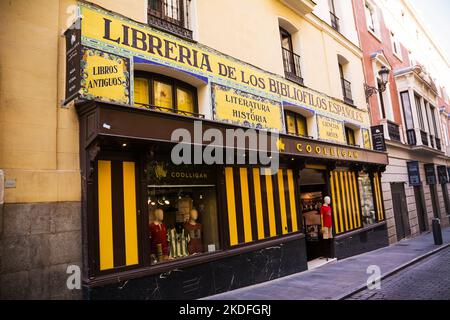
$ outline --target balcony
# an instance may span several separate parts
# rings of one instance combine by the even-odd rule
[[[428,133],[426,131],[420,130],[421,140],[422,138],[422,144],[426,146],[428,146],[429,145],[428,140]]]
[[[339,18],[332,12],[330,10],[331,26],[332,28],[338,32],[340,32]]]
[[[391,140],[394,141],[401,142],[400,130],[399,125],[398,125],[395,123],[388,121],[390,122],[387,122],[388,133]]]
[[[179,110],[175,111],[171,108],[162,107],[158,106],[140,103],[134,103],[137,107],[149,110],[163,112],[178,114],[183,116],[199,118],[200,119],[205,119],[205,115],[197,113],[187,111]]]
[[[190,8],[190,0],[149,0],[148,7],[148,24],[178,36],[192,40],[193,36],[189,23],[190,17],[189,6]]]
[[[352,105],[354,104],[352,97],[351,82],[350,82],[343,78],[341,78],[341,82],[344,100],[345,103]]]
[[[300,58],[300,56],[289,50],[285,48],[282,48],[283,62],[284,66],[285,76],[287,79],[297,83],[301,85],[303,85],[303,79],[301,75]]]

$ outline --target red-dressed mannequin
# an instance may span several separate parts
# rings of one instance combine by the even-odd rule
[[[199,223],[197,223],[198,215],[198,211],[195,209],[191,209],[189,215],[190,213],[190,218],[188,222],[186,222],[184,228],[189,234],[190,240],[188,244],[188,250],[189,254],[203,253],[202,234],[202,225]]]
[[[332,207],[331,209],[330,205],[331,199],[327,195],[324,199],[324,203],[321,208],[320,211],[322,223],[322,227],[323,239],[329,239],[333,238],[332,231]]]
[[[158,262],[162,261],[167,259],[168,255],[168,248],[167,233],[166,226],[163,224],[164,214],[162,209],[156,209],[154,213],[155,217],[155,221],[151,222],[149,227],[150,231],[150,244],[151,254],[155,255]]]

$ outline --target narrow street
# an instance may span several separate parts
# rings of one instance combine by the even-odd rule
[[[416,263],[388,277],[381,282],[381,288],[377,290],[365,290],[348,297],[347,300],[450,300],[450,246],[423,260]]]

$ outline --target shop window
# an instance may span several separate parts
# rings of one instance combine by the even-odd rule
[[[345,127],[346,138],[347,140],[347,144],[351,146],[356,146],[355,135],[354,130],[348,127]]]
[[[168,161],[152,161],[147,165],[148,195],[147,199],[149,219],[150,263],[154,264],[165,263],[180,259],[213,252],[220,249],[218,225],[215,177],[211,170],[200,167],[184,165],[178,166],[173,165]]]
[[[361,197],[361,201],[362,221],[363,225],[366,226],[373,224],[377,222],[376,218],[375,205],[375,196],[373,191],[372,182],[368,173],[361,172],[358,178],[359,192]]]
[[[154,74],[149,74],[137,72],[138,76],[134,79],[134,105],[138,107],[153,109],[161,111],[177,113],[188,116],[197,116],[197,93],[196,88],[178,80]]]
[[[288,134],[298,135],[299,136],[306,137],[308,136],[307,125],[307,118],[301,115],[290,111],[285,111],[286,117],[286,130]]]

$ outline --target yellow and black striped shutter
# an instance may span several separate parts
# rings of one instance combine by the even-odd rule
[[[373,180],[375,198],[376,202],[377,213],[377,217],[378,221],[382,221],[385,220],[382,194],[381,179],[381,175],[377,172],[375,173],[374,174],[374,182]]]
[[[98,160],[98,212],[99,270],[103,271],[121,267],[136,265],[139,263],[138,248],[138,229],[137,208],[136,185],[136,166],[135,162],[125,161],[120,161]]]
[[[293,170],[289,169],[281,169],[274,175],[270,175],[267,170],[266,175],[262,175],[259,168],[242,168],[226,167],[225,171],[226,193],[230,245],[232,246],[255,241],[299,231],[298,226],[296,196]]]
[[[361,215],[360,202],[358,190],[358,185],[355,172],[340,171],[336,170],[331,172],[330,179],[330,185],[332,202],[334,226],[336,235],[346,232],[357,229],[361,227]]]

